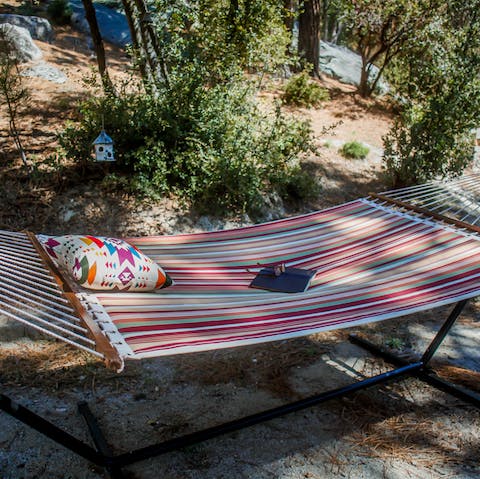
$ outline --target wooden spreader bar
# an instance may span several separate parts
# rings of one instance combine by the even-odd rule
[[[454,225],[460,228],[466,229],[472,231],[476,233],[480,233],[480,227],[471,224],[463,221],[459,220],[431,211],[426,208],[421,207],[399,200],[391,198],[390,197],[374,193],[371,193],[368,195],[372,198],[412,211],[435,219],[441,221],[445,223]]]
[[[116,350],[103,333],[98,325],[94,322],[85,308],[77,297],[69,284],[42,246],[34,234],[30,232],[26,232],[29,239],[45,265],[58,285],[63,295],[78,316],[82,325],[87,329],[89,337],[95,341],[96,349],[99,353],[103,354],[107,367],[117,370],[123,369],[123,361]]]

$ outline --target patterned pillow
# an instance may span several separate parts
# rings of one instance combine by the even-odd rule
[[[40,235],[39,239],[48,253],[57,264],[65,269],[80,286],[90,289],[105,290],[150,291],[172,285],[172,280],[164,270],[134,246],[119,239],[85,235],[47,236]]]

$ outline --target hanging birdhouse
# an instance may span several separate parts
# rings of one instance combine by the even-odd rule
[[[96,139],[93,144],[95,148],[95,157],[96,161],[103,162],[108,162],[115,161],[113,147],[113,140],[108,136],[103,129]]]

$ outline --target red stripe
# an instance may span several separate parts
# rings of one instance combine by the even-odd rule
[[[290,322],[295,322],[297,316],[321,314],[330,311],[332,312],[331,318],[351,314],[356,318],[360,311],[371,308],[371,304],[380,302],[384,302],[380,305],[374,304],[374,308],[385,308],[385,303],[395,300],[395,298],[410,294],[415,292],[415,298],[420,298],[423,296],[438,296],[438,292],[423,292],[426,290],[442,284],[442,281],[438,281],[421,287],[406,289],[396,293],[380,294],[373,297],[362,300],[345,301],[341,308],[354,308],[359,305],[363,307],[356,309],[349,313],[344,312],[338,313],[332,311],[332,306],[321,306],[322,303],[316,303],[320,306],[313,309],[293,311],[289,312],[273,313],[276,309],[266,310],[272,312],[272,314],[267,314],[262,309],[262,315],[255,318],[247,318],[242,316],[242,311],[232,312],[228,310],[224,313],[237,318],[235,319],[208,321],[201,321],[201,327],[204,328],[236,324],[249,323],[253,321],[260,321],[265,324],[271,321],[280,321],[288,318]],[[127,319],[115,322],[120,331],[125,334],[129,333],[150,331],[155,330],[163,331],[183,329],[190,331],[199,326],[199,322],[191,322],[179,324],[160,324],[156,323],[151,326],[125,327],[121,326],[122,322],[128,322],[138,320],[146,321],[145,319],[137,318],[134,316]],[[452,282],[472,275],[472,273],[465,273],[452,277]],[[180,321],[191,317],[190,316],[175,316],[175,320]],[[399,300],[408,304],[412,302],[412,297]],[[207,317],[213,314],[208,311],[202,313]],[[112,320],[116,317],[117,313],[111,313]],[[475,273],[480,273],[480,268],[475,271]],[[468,281],[463,284],[470,284]],[[383,292],[387,289],[383,287]]]

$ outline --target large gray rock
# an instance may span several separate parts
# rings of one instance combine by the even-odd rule
[[[26,16],[11,14],[0,14],[0,24],[8,23],[20,27],[27,29],[33,39],[48,42],[53,41],[54,35],[53,29],[49,21],[45,18],[33,16]]]
[[[353,85],[358,86],[360,82],[362,65],[361,56],[347,48],[322,41],[320,45],[320,62],[319,66],[321,71],[339,80],[340,82]],[[380,79],[377,85],[377,89],[379,93],[386,93],[389,89],[388,84]],[[379,68],[373,66],[371,72],[370,79],[376,77]]]
[[[66,75],[60,70],[54,66],[44,62],[39,63],[35,64],[28,68],[22,70],[21,75],[28,77],[36,77],[44,79],[50,81],[54,83],[61,84],[65,83],[67,79]]]
[[[29,32],[27,29],[6,23],[4,24],[0,24],[0,34],[4,35],[6,39],[10,42],[12,49],[11,54],[21,63],[39,59],[43,57],[41,50],[35,45]]]
[[[131,36],[127,21],[124,13],[105,6],[100,4],[95,3],[94,7],[101,35],[104,40],[117,46],[124,47],[131,42]],[[71,22],[75,28],[86,33],[90,34],[89,24],[86,20],[82,0],[70,0],[69,3],[73,12]]]

